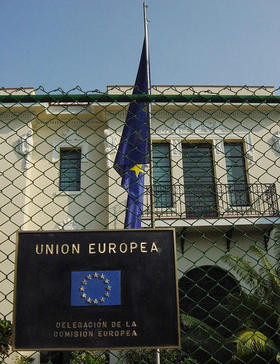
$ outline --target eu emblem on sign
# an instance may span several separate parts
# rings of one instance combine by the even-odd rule
[[[120,294],[121,292],[120,271],[77,271],[71,273],[71,306],[96,306],[100,305],[102,306],[121,305],[121,298]]]

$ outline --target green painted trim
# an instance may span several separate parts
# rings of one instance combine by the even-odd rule
[[[269,104],[280,104],[280,96],[270,95],[266,96],[222,95],[147,95],[136,95],[116,94],[112,95],[104,93],[105,94],[66,94],[60,95],[56,94],[38,95],[0,95],[0,104],[11,103],[19,104],[24,103],[81,103],[79,102],[88,103],[114,103],[138,101],[161,103],[230,103]]]

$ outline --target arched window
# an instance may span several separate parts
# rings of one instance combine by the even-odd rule
[[[207,265],[205,266],[198,267],[186,272],[185,272],[183,276],[179,281],[180,309],[185,313],[210,323],[208,322],[214,320],[216,315],[213,313],[219,304],[225,303],[225,299],[229,293],[238,293],[240,290],[238,283],[228,271],[216,266]]]

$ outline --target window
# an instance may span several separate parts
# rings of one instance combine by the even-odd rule
[[[59,187],[60,191],[79,191],[81,183],[81,149],[68,148],[60,149],[60,174]]]
[[[213,321],[213,319],[220,319],[217,315],[220,312],[214,310],[218,305],[224,302],[228,294],[240,293],[240,288],[237,281],[231,276],[230,272],[223,269],[217,266],[205,265],[193,269],[184,273],[184,275],[180,278],[179,283],[180,307],[185,313],[206,321],[206,323]],[[227,320],[227,325],[228,323],[230,328],[233,321],[227,318],[222,324],[223,326]]]
[[[171,178],[170,155],[170,148],[169,143],[153,143],[153,168],[154,190],[154,199],[155,207],[157,208],[172,207],[172,191]]]
[[[227,176],[229,187],[229,194],[230,204],[233,206],[246,206],[250,205],[249,198],[249,194],[247,180],[246,176],[245,161],[244,152],[242,143],[234,143],[226,142],[225,144],[224,142],[225,150]]]
[[[182,145],[183,161],[184,183],[186,210],[186,217],[217,216],[216,189],[214,175],[212,151],[212,144],[208,143],[185,143]]]

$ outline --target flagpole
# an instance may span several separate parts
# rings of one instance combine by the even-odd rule
[[[149,135],[150,157],[150,195],[151,217],[151,228],[155,229],[154,207],[154,193],[153,180],[152,157],[152,137],[151,133],[152,127],[152,106],[150,102],[149,101],[147,109],[149,128]],[[151,90],[150,69],[149,45],[148,26],[147,11],[147,7],[148,7],[145,2],[143,2],[144,22],[145,39],[146,49],[146,58],[147,72],[148,94],[151,95]],[[157,364],[159,363],[158,361]]]
[[[150,193],[151,215],[151,226],[154,230],[155,227],[154,208],[154,192],[153,183],[152,154],[152,136],[151,132],[152,128],[152,108],[151,101],[150,103],[149,101],[147,110],[148,114],[149,129],[150,147]],[[148,27],[147,10],[147,6],[145,2],[143,2],[144,20],[145,39],[146,49],[146,56],[147,72],[148,94],[151,95],[151,90],[150,69],[149,46]],[[160,350],[156,348],[156,364],[160,364]]]

